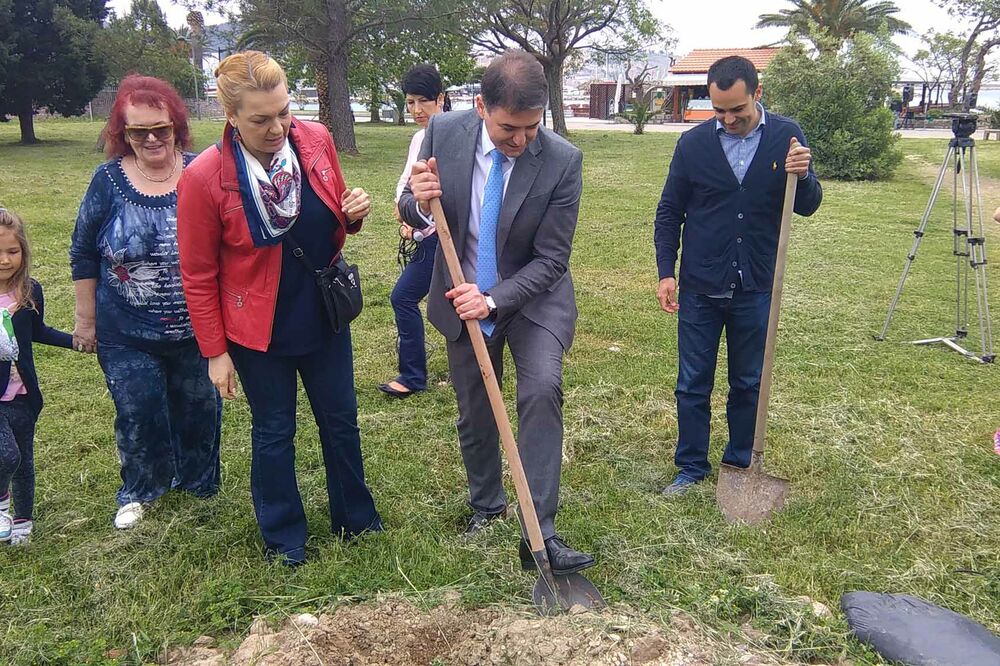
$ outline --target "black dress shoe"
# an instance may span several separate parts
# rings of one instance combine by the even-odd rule
[[[487,528],[493,521],[503,519],[506,515],[506,509],[496,513],[486,513],[478,511],[474,512],[470,519],[467,527],[464,533],[465,536],[472,536]]]
[[[377,386],[378,390],[391,397],[399,399],[404,399],[412,395],[417,392],[412,390],[404,391],[400,391],[394,388],[388,383],[384,383]]]
[[[566,544],[559,536],[555,535],[545,540],[545,545],[552,571],[556,575],[566,575],[578,572],[593,566],[595,561],[593,556],[573,549]],[[537,569],[529,544],[522,538],[519,545],[519,555],[523,569],[528,571]]]

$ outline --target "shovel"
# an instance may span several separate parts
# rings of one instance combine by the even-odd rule
[[[720,468],[717,490],[717,500],[727,522],[744,522],[752,526],[768,519],[773,512],[783,508],[790,481],[766,473],[763,468],[766,427],[773,366],[775,343],[779,318],[788,240],[798,178],[796,174],[787,175],[781,221],[758,401],[751,462],[745,469],[723,463]]]
[[[580,574],[554,575],[547,554],[532,498],[501,392],[478,320],[466,320],[465,322],[483,378],[502,443],[502,447],[513,478],[520,510],[533,558],[540,575],[533,587],[532,597],[536,610],[542,615],[547,615],[579,605],[589,609],[598,609],[606,606],[606,602],[592,583]],[[466,282],[445,215],[439,199],[429,202],[452,282],[456,286]]]

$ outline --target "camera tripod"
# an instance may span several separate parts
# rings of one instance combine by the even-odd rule
[[[919,227],[914,232],[915,237],[881,331],[875,339],[884,340],[902,293],[905,281],[915,259],[936,201],[950,167],[953,177],[952,215],[953,223],[953,255],[956,261],[955,335],[912,341],[916,345],[943,344],[966,357],[985,363],[992,363],[994,358],[987,292],[987,284],[985,239],[982,218],[982,208],[975,140],[971,136],[976,126],[975,116],[955,114],[952,129],[955,136],[951,140]],[[980,354],[966,349],[958,343],[968,337],[970,276],[975,283],[977,317],[980,335]],[[963,195],[961,205],[958,194],[960,180]],[[964,209],[960,218],[959,207]]]

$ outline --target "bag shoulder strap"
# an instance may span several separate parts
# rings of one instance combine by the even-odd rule
[[[317,273],[315,268],[306,255],[304,251],[295,239],[290,229],[282,235],[282,242],[286,243],[291,248],[293,256],[300,260],[307,270],[311,273]]]

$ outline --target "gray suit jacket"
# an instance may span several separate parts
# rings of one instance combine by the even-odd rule
[[[528,319],[550,331],[567,350],[571,346],[577,315],[573,284],[568,266],[582,189],[582,153],[565,139],[542,127],[535,139],[515,162],[502,204],[497,241],[499,283],[489,290],[497,306],[498,322],[519,312]],[[441,202],[461,260],[469,216],[475,153],[479,146],[482,121],[475,110],[435,114],[428,125],[419,157],[422,161],[435,156],[443,192]],[[448,340],[455,341],[461,335],[463,324],[444,294],[452,285],[440,246],[436,256],[428,302],[428,318]],[[426,225],[417,210],[417,204],[408,184],[398,202],[401,215],[408,224],[418,229]]]

